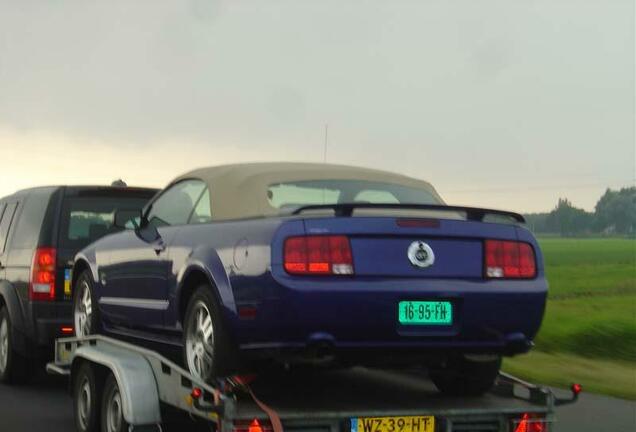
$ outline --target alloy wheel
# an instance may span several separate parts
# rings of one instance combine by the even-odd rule
[[[75,332],[78,337],[88,336],[91,334],[92,312],[92,301],[90,289],[88,282],[84,280],[79,286],[80,291],[74,306],[74,318]]]
[[[191,373],[204,381],[208,381],[212,378],[214,361],[214,327],[211,314],[204,302],[198,301],[193,308],[186,327],[186,354],[188,366]]]

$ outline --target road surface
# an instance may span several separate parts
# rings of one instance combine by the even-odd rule
[[[58,432],[73,432],[72,401],[66,390],[66,380],[59,377],[51,377],[41,374],[35,378],[30,385],[22,387],[11,387],[0,385],[0,432],[30,432],[35,431]],[[577,404],[562,407],[557,410],[558,423],[556,429],[559,432],[636,432],[636,402],[623,400],[588,394],[582,394]],[[174,427],[173,430],[183,430],[183,427]]]

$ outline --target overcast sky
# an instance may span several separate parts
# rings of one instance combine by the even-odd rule
[[[0,197],[26,186],[56,183],[108,183],[119,176],[131,184],[161,186],[180,173],[194,167],[242,161],[323,161],[324,125],[329,124],[327,161],[396,171],[431,181],[449,203],[487,206],[522,211],[548,210],[563,196],[590,210],[608,185],[614,188],[635,184],[634,0],[461,0],[422,1],[303,0],[95,1],[50,1],[0,0]]]

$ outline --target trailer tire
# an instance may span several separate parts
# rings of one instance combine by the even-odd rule
[[[221,309],[211,287],[207,285],[201,285],[194,292],[188,303],[184,319],[183,330],[183,354],[184,364],[191,374],[209,383],[219,376],[228,376],[235,368],[233,351],[221,314]],[[196,322],[198,313],[206,314],[210,321],[212,330],[208,330],[209,322],[204,327]],[[200,356],[209,354],[210,347],[212,352],[211,360],[209,365],[202,365]],[[208,342],[210,337],[212,339],[211,346]]]
[[[100,397],[100,388],[94,368],[87,362],[83,362],[78,368],[77,374],[74,378],[73,383],[73,397],[74,419],[77,432],[99,432],[100,405],[99,401]]]
[[[10,315],[6,306],[0,306],[0,382],[7,384],[22,384],[28,381],[31,374],[29,372],[32,368],[30,359],[19,354],[14,348],[14,344],[13,340],[15,333],[13,329]]]
[[[439,391],[444,394],[454,396],[478,396],[484,394],[492,388],[499,373],[501,365],[501,356],[496,356],[495,360],[491,359],[483,360],[462,356],[451,357],[442,368],[429,370],[429,374],[431,379]]]
[[[115,376],[111,373],[106,380],[104,390],[101,408],[101,432],[128,432],[130,427],[124,418],[123,411],[123,407],[120,390]]]

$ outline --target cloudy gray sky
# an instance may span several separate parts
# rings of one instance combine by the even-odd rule
[[[560,196],[567,196],[577,205],[590,210],[604,189],[635,184],[634,34],[634,0],[446,0],[408,1],[280,0],[112,1],[0,1],[0,196],[23,187],[46,183],[107,183],[119,176],[134,184],[161,186],[180,173],[193,167],[241,161],[279,160],[322,161],[325,123],[329,124],[328,161],[393,170],[432,181],[448,202],[532,211],[550,209]]]

